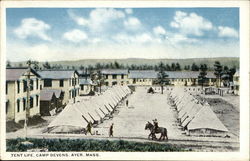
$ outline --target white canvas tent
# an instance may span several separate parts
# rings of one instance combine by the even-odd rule
[[[113,88],[105,90],[102,95],[91,97],[88,99],[79,99],[75,104],[71,103],[67,105],[64,109],[48,126],[50,132],[53,133],[68,133],[80,131],[86,127],[89,121],[90,122],[94,123],[98,123],[107,116],[111,116],[110,115],[118,104],[130,91],[128,87],[118,86],[114,86]]]
[[[223,132],[228,132],[228,130],[222,123],[211,109],[209,106],[204,106],[195,116],[193,120],[187,125],[187,129],[189,130],[204,129],[210,129]]]
[[[64,109],[48,126],[50,133],[68,133],[74,131],[78,131],[86,127],[88,123],[87,122],[82,116],[82,115],[74,106],[70,105],[69,105],[64,108]]]

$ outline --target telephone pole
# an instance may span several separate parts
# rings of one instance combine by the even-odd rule
[[[75,87],[76,83],[75,70],[74,72],[74,76],[73,80],[74,78],[73,84],[74,82],[73,86],[74,84],[74,90],[73,95],[74,93],[73,103],[75,103],[76,91]]]
[[[28,128],[27,130],[28,123],[28,119],[30,115],[30,84],[31,68],[31,64],[35,64],[31,61],[29,59],[27,62],[28,66],[27,75],[25,75],[27,78],[27,87],[26,85],[27,90],[27,94],[26,107],[26,113],[24,122],[25,138],[27,138],[27,132]]]

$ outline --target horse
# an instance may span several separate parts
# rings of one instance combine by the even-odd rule
[[[161,133],[161,135],[159,139],[157,140],[165,140],[165,138],[168,142],[167,129],[163,127],[158,127],[155,131],[154,126],[154,125],[148,121],[148,123],[146,123],[145,128],[145,130],[149,129],[150,131],[150,135],[149,133],[148,138],[149,140],[151,136],[153,141],[153,139],[157,139],[156,138],[155,134]]]

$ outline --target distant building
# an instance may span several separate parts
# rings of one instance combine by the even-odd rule
[[[67,104],[73,98],[79,95],[80,90],[79,81],[79,76],[77,71],[73,70],[43,70],[38,72],[41,77],[43,82],[41,88],[44,89],[58,89],[63,91],[63,96],[64,96],[63,100],[63,104]]]
[[[135,85],[137,85],[144,86],[142,85],[149,86],[153,85],[154,80],[157,79],[157,72],[153,70],[130,70],[128,76],[130,84]]]
[[[80,91],[79,95],[82,96],[87,95],[92,91],[94,91],[95,84],[93,82],[90,78],[79,78]]]
[[[235,94],[239,95],[240,93],[240,74],[239,70],[237,70],[234,75],[233,78],[233,89]]]
[[[24,120],[26,116],[27,100],[27,79],[28,69],[27,67],[25,68],[7,68],[6,71],[6,114],[7,120],[13,120],[16,122],[21,121],[19,120]],[[31,69],[30,76],[30,105],[29,116],[31,117],[35,115],[39,115],[40,109],[40,80],[41,82],[40,76],[35,70]]]
[[[172,85],[177,86],[192,86],[199,85],[198,78],[198,77],[200,73],[199,71],[167,71],[165,72],[168,76],[167,79],[169,79],[169,83]],[[207,80],[204,84],[204,86],[211,86],[215,85],[216,81],[216,77],[213,72],[209,71],[207,71],[207,75],[206,76]]]
[[[129,83],[128,74],[128,70],[126,69],[104,69],[102,70],[101,71],[101,72],[103,75],[105,79],[105,84],[106,86],[121,85],[127,85]]]
[[[41,98],[40,99],[40,114],[43,116],[49,116],[51,115],[51,111],[54,110],[54,112],[61,107],[62,107],[63,95],[62,90],[52,89],[43,89],[40,94]]]

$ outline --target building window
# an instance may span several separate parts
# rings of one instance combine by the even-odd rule
[[[112,79],[117,79],[117,75],[112,75]]]
[[[121,78],[122,79],[124,79],[124,75],[122,73]]]
[[[20,91],[20,81],[17,81],[17,93],[21,92]]]
[[[52,87],[52,80],[50,79],[44,79],[44,87]]]
[[[30,108],[33,108],[33,97],[30,97]]]
[[[27,81],[25,80],[23,80],[23,92],[26,92],[27,90]]]
[[[108,75],[105,75],[106,79],[108,79]]]
[[[74,86],[74,77],[72,80],[72,86]]]
[[[60,82],[59,81],[60,87],[62,87],[64,86],[64,80],[59,80]]]
[[[33,89],[34,81],[32,80],[30,80],[30,91],[34,90]]]
[[[27,99],[23,98],[23,111],[25,111],[26,107],[26,100]]]
[[[6,94],[8,94],[8,82],[6,82]]]
[[[36,95],[36,106],[38,106],[39,102],[39,97],[40,96]]]
[[[17,112],[20,112],[20,100],[18,98],[17,103]]]
[[[84,85],[81,84],[80,86],[82,91],[83,89],[84,91]]]
[[[40,90],[42,90],[42,85],[40,85]]]
[[[117,82],[112,82],[112,85],[117,85]]]
[[[39,79],[36,79],[36,88],[38,91],[39,85]]]

